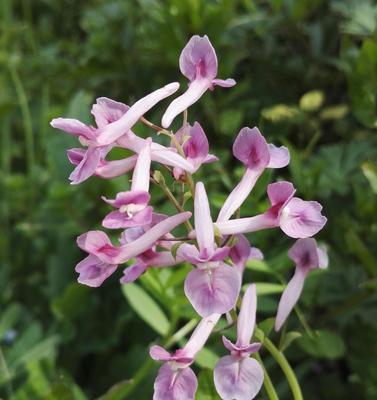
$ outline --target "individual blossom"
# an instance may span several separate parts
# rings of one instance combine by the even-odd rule
[[[197,171],[203,163],[211,163],[219,160],[217,157],[209,153],[209,143],[205,133],[201,126],[198,122],[195,122],[193,126],[187,125],[182,127],[175,135],[175,138],[181,146],[188,162],[192,164],[194,170],[193,173]],[[173,171],[174,176],[177,180],[184,172],[182,168],[175,167]]]
[[[250,354],[257,352],[261,348],[261,343],[250,343],[254,330],[256,315],[256,305],[257,301],[256,290],[256,286],[253,284],[248,287],[243,298],[239,315],[237,321],[237,340],[234,345],[230,340],[223,336],[223,342],[225,347],[230,351],[230,355],[222,357],[215,366],[214,375],[215,388],[223,400],[250,400],[254,398],[260,390],[264,379],[264,373],[262,368],[258,361],[250,357]]]
[[[218,313],[222,314],[227,312],[235,306],[240,289],[241,281],[236,269],[223,262],[224,258],[228,256],[229,252],[229,247],[217,247],[215,243],[213,223],[211,217],[209,204],[206,192],[202,182],[197,182],[195,190],[194,213],[194,217],[198,247],[187,243],[182,244],[179,248],[177,254],[183,259],[196,266],[186,277],[184,287],[185,293],[195,310],[203,317],[207,316],[213,313]]]
[[[291,182],[281,181],[268,185],[267,192],[271,205],[269,209],[264,213],[252,217],[235,219],[221,222],[216,222],[216,226],[220,233],[226,235],[253,232],[276,227],[280,227],[284,233],[293,238],[305,238],[313,236],[321,230],[327,222],[327,218],[321,214],[322,207],[318,202],[312,201],[305,201],[294,196],[295,190]]]
[[[275,324],[275,330],[279,331],[297,302],[303,289],[305,280],[310,270],[318,268],[327,268],[328,264],[328,257],[326,251],[322,248],[318,247],[314,238],[298,239],[288,252],[289,257],[293,260],[296,265],[294,275],[288,283],[280,299]]]
[[[117,247],[113,245],[107,235],[101,231],[90,231],[79,236],[77,240],[78,246],[89,254],[86,258],[77,265],[75,270],[80,274],[78,280],[81,283],[89,286],[98,287],[116,270],[118,265],[126,262],[153,247],[158,240],[176,227],[190,218],[191,212],[184,212],[165,219],[155,225],[136,239],[130,242]]]
[[[151,157],[151,139],[149,138],[145,143],[144,147],[139,153],[133,173],[132,182],[130,191],[122,192],[118,193],[115,199],[108,199],[103,197],[104,201],[118,209],[109,213],[105,218],[102,223],[104,227],[112,229],[124,228],[149,224],[152,220],[153,207],[148,206],[150,198],[149,190]]]
[[[163,348],[159,346],[152,346],[150,350],[151,357],[155,360],[164,362],[158,373],[154,386],[154,391],[153,400],[194,400],[198,385],[198,382],[194,371],[189,367],[194,361],[197,354],[204,346],[211,332],[220,318],[220,314],[215,313],[204,318],[200,322],[185,346],[171,354]]]
[[[162,127],[168,128],[176,116],[185,110],[201,98],[201,97],[208,89],[213,90],[216,85],[224,87],[233,87],[236,83],[234,80],[229,78],[225,80],[217,79],[218,65],[216,53],[211,43],[206,35],[202,37],[196,35],[191,38],[182,51],[180,56],[179,63],[180,69],[182,73],[190,82],[187,91],[177,98],[170,104],[162,118]]]
[[[268,144],[256,126],[252,129],[246,127],[241,129],[233,145],[233,153],[236,158],[243,163],[246,169],[242,179],[229,195],[222,207],[217,218],[219,222],[228,220],[243,203],[250,193],[258,179],[266,168],[281,168],[287,166],[290,160],[289,150],[285,146],[277,147],[272,144]]]

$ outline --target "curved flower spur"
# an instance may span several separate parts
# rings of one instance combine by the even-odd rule
[[[131,190],[118,192],[114,199],[101,198],[115,209],[103,218],[102,226],[112,230],[119,229],[120,244],[114,245],[106,233],[98,230],[79,235],[77,245],[88,254],[76,267],[79,282],[92,287],[99,287],[123,264],[127,264],[119,282],[129,284],[151,269],[177,266],[185,261],[194,267],[185,277],[184,291],[193,309],[203,318],[184,347],[171,353],[159,346],[152,346],[150,354],[153,359],[163,362],[154,385],[154,400],[194,400],[199,382],[191,366],[223,314],[229,324],[235,319],[241,287],[248,259],[263,259],[263,253],[252,245],[244,234],[277,227],[289,237],[298,239],[287,253],[296,264],[295,273],[282,294],[277,311],[275,331],[281,328],[299,298],[309,271],[327,266],[327,256],[312,237],[327,224],[320,204],[295,197],[295,189],[292,183],[284,181],[268,184],[266,192],[271,206],[263,213],[249,217],[231,219],[247,200],[257,181],[266,168],[283,168],[290,162],[289,149],[268,144],[258,128],[242,128],[234,141],[232,154],[246,167],[243,176],[222,205],[216,223],[212,220],[209,200],[203,181],[195,184],[193,175],[208,163],[219,161],[215,155],[210,154],[209,141],[198,121],[191,126],[185,113],[182,126],[176,133],[166,130],[180,113],[184,112],[208,90],[213,90],[215,85],[230,87],[236,83],[233,79],[217,79],[217,56],[207,36],[192,36],[182,51],[179,62],[181,71],[190,81],[188,90],[171,102],[162,118],[162,128],[146,120],[143,115],[161,101],[178,91],[179,83],[171,83],[146,95],[130,107],[122,103],[102,97],[98,98],[92,109],[96,127],[68,118],[55,118],[51,125],[79,138],[82,148],[68,149],[68,159],[76,167],[69,178],[72,184],[78,184],[95,175],[101,178],[110,179],[132,171]],[[223,400],[249,400],[255,397],[261,388],[264,377],[261,359],[256,360],[249,356],[259,350],[260,343],[251,343],[256,317],[256,284],[251,284],[244,294],[237,320],[237,340],[235,344],[223,336],[223,343],[230,354],[219,359],[214,372],[214,382],[217,391]],[[175,215],[166,216],[155,212],[156,207],[149,190],[150,181],[159,186],[177,211]],[[155,132],[162,132],[171,139],[166,145],[154,142],[152,133],[148,138],[139,137],[132,130],[139,120]],[[114,147],[126,148],[136,154],[119,160],[105,159]],[[194,227],[190,223],[191,212],[186,210],[185,191],[188,187],[194,198]],[[178,237],[171,232],[181,224],[185,224],[188,236]],[[152,171],[152,162],[158,162],[164,169]],[[164,173],[170,173],[174,179],[164,180]],[[291,386],[292,375],[286,377]],[[170,188],[167,182],[175,182]],[[182,190],[178,195],[177,186]]]

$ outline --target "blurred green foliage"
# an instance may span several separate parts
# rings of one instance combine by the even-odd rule
[[[214,151],[222,161],[203,169],[214,209],[218,208],[243,171],[231,156],[231,142],[241,127],[257,125],[270,141],[287,145],[293,157],[289,168],[274,176],[266,172],[241,213],[250,216],[266,208],[265,185],[273,179],[291,177],[301,197],[321,201],[329,221],[319,238],[329,247],[330,266],[327,272],[315,271],[307,282],[300,306],[312,329],[320,332],[315,340],[309,338],[294,315],[290,319],[287,332],[280,343],[298,376],[306,399],[375,399],[377,395],[377,312],[376,301],[377,273],[377,135],[377,4],[371,0],[184,0],[1,0],[0,32],[1,210],[0,241],[0,399],[150,399],[158,365],[148,360],[148,346],[182,327],[192,329],[197,318],[183,295],[182,284],[189,267],[147,272],[137,284],[121,290],[117,273],[96,291],[77,284],[73,267],[82,256],[74,243],[76,235],[98,227],[107,209],[100,199],[102,193],[109,196],[127,185],[126,176],[109,182],[93,178],[78,187],[68,185],[67,177],[71,168],[64,151],[76,141],[49,128],[50,118],[63,115],[89,121],[89,109],[96,96],[106,96],[129,103],[163,84],[177,79],[186,84],[178,69],[179,52],[192,34],[208,34],[218,54],[221,77],[233,77],[239,82],[233,89],[210,92],[190,112],[190,121],[201,120]],[[251,262],[245,280],[258,282],[259,300],[258,323],[274,315],[282,282],[289,278],[291,265],[285,253],[293,241],[276,232],[263,232],[252,236],[251,241],[265,252],[266,262]],[[209,370],[223,351],[216,334],[196,363],[201,366],[199,400],[217,399]],[[276,363],[262,351],[262,356],[282,400],[290,398],[290,391]],[[159,189],[153,188],[153,196],[161,211],[172,212]],[[278,344],[278,340],[268,319],[259,328]],[[148,116],[158,123],[165,103]],[[174,343],[182,343],[184,335]]]

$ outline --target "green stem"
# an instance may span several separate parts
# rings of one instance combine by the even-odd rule
[[[290,387],[294,400],[303,400],[302,392],[294,372],[283,353],[278,350],[272,342],[266,337],[264,335],[261,331],[256,330],[255,335],[263,344],[266,349],[273,357],[279,365],[284,373]]]
[[[269,400],[279,400],[279,398],[273,385],[269,375],[261,358],[258,352],[257,354],[256,352],[255,357],[261,365],[263,369],[264,373],[264,378],[263,385],[266,392],[268,396]]]
[[[304,315],[300,309],[298,305],[296,305],[294,309],[298,318],[300,322],[304,328],[309,338],[313,339],[315,338],[315,334],[308,324],[306,319]]]

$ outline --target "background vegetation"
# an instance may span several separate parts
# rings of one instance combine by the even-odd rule
[[[1,0],[0,32],[1,210],[0,241],[0,399],[95,399],[150,398],[158,365],[148,361],[148,346],[178,327],[192,326],[195,316],[181,290],[186,267],[146,274],[138,283],[122,291],[117,273],[96,291],[77,284],[73,266],[83,257],[75,244],[76,235],[97,227],[108,209],[100,200],[101,194],[113,194],[127,185],[126,176],[109,182],[94,178],[77,187],[68,185],[69,164],[64,150],[76,141],[48,127],[51,118],[64,115],[89,121],[89,110],[96,97],[107,96],[129,104],[159,86],[177,79],[186,84],[178,69],[178,55],[191,34],[208,34],[218,53],[221,77],[233,77],[239,82],[234,89],[209,92],[188,117],[200,120],[221,162],[204,168],[214,211],[219,206],[242,172],[230,153],[231,143],[241,127],[257,125],[270,141],[287,145],[293,157],[289,168],[272,176],[266,173],[247,204],[243,215],[254,214],[266,208],[265,185],[273,179],[292,177],[301,197],[321,201],[329,221],[319,238],[329,247],[330,261],[329,271],[314,273],[308,281],[300,306],[311,328],[321,333],[311,341],[295,315],[290,318],[289,329],[282,344],[299,378],[306,399],[375,399],[377,395],[377,309],[376,305],[377,265],[377,142],[377,4],[371,0],[207,0],[88,0]],[[282,282],[290,276],[291,266],[285,252],[293,241],[274,231],[251,236],[251,241],[265,252],[265,262],[249,264],[247,279],[259,283],[259,322],[274,315]],[[197,362],[203,369],[198,399],[216,400],[209,370],[223,350],[214,339]],[[276,362],[261,352],[281,399],[290,399],[289,389]],[[259,326],[278,345],[279,337],[269,332],[270,320]],[[153,189],[162,210],[171,212],[158,189]],[[165,103],[148,116],[158,123]]]

